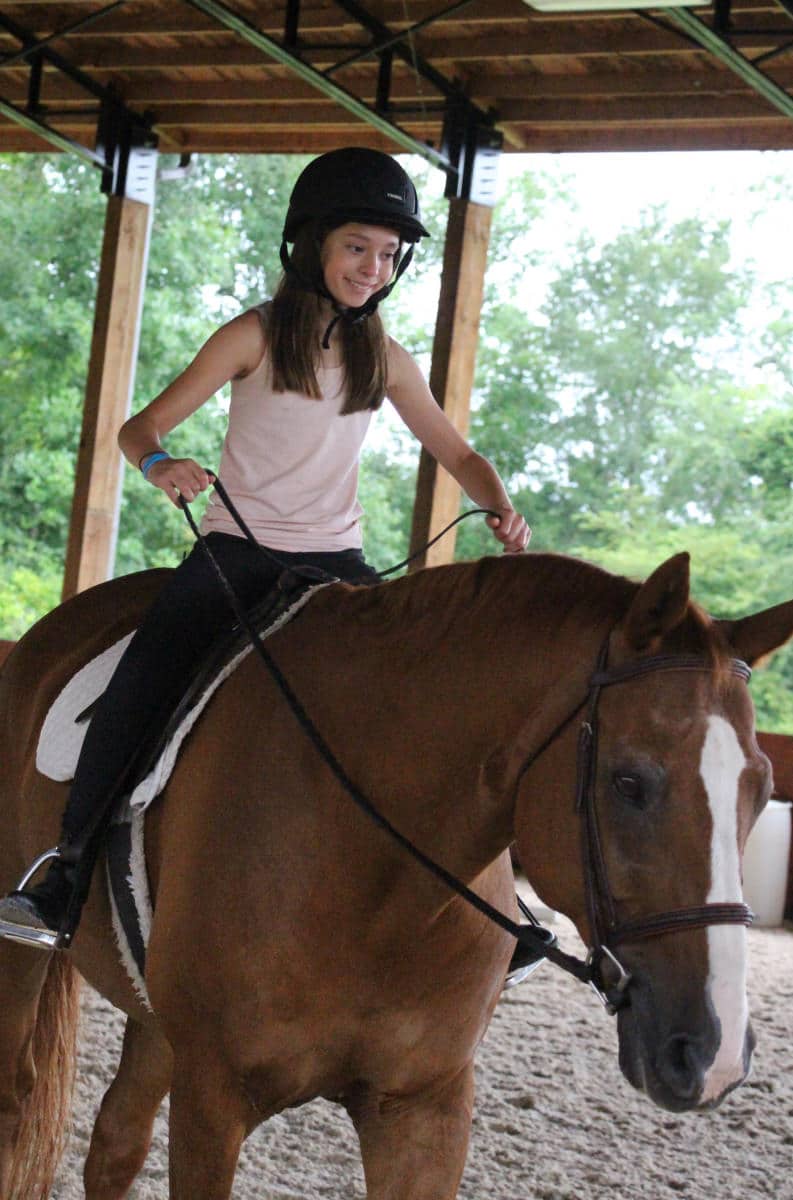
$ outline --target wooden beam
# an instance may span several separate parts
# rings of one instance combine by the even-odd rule
[[[777,150],[793,148],[793,123],[780,115],[777,119],[770,117],[761,121],[712,124],[687,123],[684,127],[649,126],[645,128],[635,124],[628,128],[609,126],[584,128],[575,125],[560,129],[549,126],[535,128],[521,127],[525,150],[529,153],[603,153],[616,152],[738,150]]]
[[[273,103],[308,103],[317,101],[317,90],[288,74],[286,67],[263,65],[245,69],[243,78],[200,80],[174,79],[159,71],[137,71],[128,82],[116,76],[112,81],[120,98],[131,107],[149,107],[168,103],[191,104],[234,104],[258,106]],[[390,102],[424,103],[439,99],[440,95],[430,84],[423,85],[412,72],[395,64],[390,95]],[[44,70],[40,100],[44,106],[72,104],[85,108],[85,94],[76,83],[64,76]],[[354,70],[338,71],[335,80],[369,102],[374,102],[377,94],[377,70],[359,66]],[[9,70],[3,76],[2,94],[9,102],[25,107],[28,95],[27,72]],[[531,93],[525,88],[518,98]],[[727,78],[734,80],[732,73],[724,72]]]
[[[343,129],[350,128],[358,130],[362,119],[340,107],[319,102],[312,104],[274,104],[262,106],[224,104],[190,105],[173,104],[153,112],[153,128],[158,131],[186,126],[193,130],[233,128],[254,133],[258,130],[268,131],[283,128],[303,127],[311,129],[333,126]],[[64,110],[57,117],[57,132],[63,136],[81,137],[86,142],[86,131],[96,128],[96,115],[91,112]],[[411,113],[404,120],[402,112],[395,114],[402,124],[410,124],[412,129],[435,128],[443,117],[436,107],[424,113]]]
[[[528,24],[520,38],[506,33],[483,33],[478,37],[425,36],[417,43],[421,52],[446,75],[456,72],[460,63],[473,62],[478,70],[486,60],[514,61],[524,65],[527,57],[537,61],[560,55],[584,59],[615,55],[628,57],[668,53],[685,57],[701,52],[673,30],[620,25],[587,29],[585,37],[574,23],[567,22],[552,28]],[[224,31],[199,42],[178,39],[141,44],[130,37],[119,43],[97,36],[95,28],[92,36],[78,39],[70,48],[70,62],[100,80],[104,72],[164,69],[191,71],[200,68],[228,69],[261,64],[263,52]],[[320,70],[333,65],[345,52],[359,45],[357,41],[348,45],[341,43],[331,48],[306,48],[303,60]],[[759,32],[740,39],[744,49],[771,50],[779,42]]]
[[[189,125],[191,129],[234,127],[251,130],[258,128],[273,129],[304,126],[309,129],[329,126],[358,128],[361,124],[361,118],[341,107],[319,101],[314,103],[295,104],[239,105],[230,104],[188,105],[175,104],[163,107],[161,111],[154,114],[154,127],[158,130],[174,126]],[[425,113],[411,113],[407,118],[401,113],[395,114],[402,125],[410,124],[412,129],[437,125],[443,116],[436,108]],[[67,116],[62,123],[64,127],[77,125]]]
[[[526,153],[594,153],[664,151],[793,150],[793,121],[769,115],[761,120],[642,126],[634,123],[627,127],[605,125],[601,127],[509,125],[505,127],[505,153],[519,149]],[[316,154],[339,147],[339,130],[334,126],[306,129],[197,130],[188,127],[166,129],[170,142],[182,152],[260,154],[293,154],[298,140],[301,154]],[[0,153],[19,152],[51,152],[51,148],[26,130],[0,124]],[[361,125],[356,128],[355,143],[397,154],[400,149],[382,135]]]
[[[463,199],[453,199],[450,203],[438,310],[429,383],[435,399],[458,430],[465,436],[468,430],[475,364],[492,214],[491,208]],[[411,553],[415,553],[459,514],[460,486],[426,451],[421,451],[411,538]],[[452,531],[414,564],[413,569],[453,561],[455,537]]]
[[[788,735],[777,733],[769,733],[758,731],[756,736],[759,747],[768,757],[771,761],[773,771],[774,787],[774,793],[776,797],[788,799],[793,801],[793,735]]]
[[[657,68],[652,70],[632,68],[618,71],[602,69],[568,74],[533,71],[487,77],[484,72],[471,75],[467,81],[468,91],[482,104],[490,103],[496,105],[505,100],[523,100],[543,98],[592,98],[660,95],[665,96],[720,95],[749,92],[749,87],[732,72],[721,68],[705,69],[695,64],[686,70]],[[793,87],[793,65],[775,64],[771,61],[764,72],[781,87]],[[9,100],[15,98],[9,88]]]
[[[211,154],[229,153],[276,154],[296,154],[296,132],[291,126],[279,130],[204,130],[192,131],[188,126],[181,129],[166,130],[172,144],[181,151]],[[18,127],[4,127],[0,123],[0,152],[52,152],[50,147],[32,134]],[[334,125],[322,129],[310,128],[298,130],[301,154],[317,154],[340,147],[339,131]],[[378,132],[360,123],[355,128],[355,143],[395,154],[402,152],[395,143]],[[172,151],[169,145],[165,151]]]
[[[137,353],[152,205],[112,195],[108,200],[88,376],[63,587],[63,599],[111,577],[117,529],[122,462],[116,439],[118,430],[128,414]]]
[[[614,100],[627,97],[684,99],[751,94],[750,86],[727,69],[702,69],[695,65],[687,70],[665,69],[608,71],[604,69],[573,74],[526,71],[488,77],[483,71],[468,77],[467,93],[481,105],[502,105],[509,101],[533,103],[543,100]],[[245,78],[192,81],[174,79],[159,71],[137,72],[127,81],[113,80],[120,98],[130,106],[159,109],[166,105],[192,106],[227,105],[244,106],[252,111],[273,104],[302,106],[317,102],[317,91],[287,74],[285,68],[277,67],[246,68]],[[69,78],[44,70],[41,100],[45,117],[48,106],[85,108],[85,93]],[[439,101],[441,95],[396,65],[389,99],[394,103],[429,104]],[[358,66],[355,71],[339,72],[335,79],[369,103],[375,102],[377,88],[376,70]],[[24,109],[28,94],[27,73],[9,70],[4,77],[3,97]],[[782,88],[793,89],[793,65],[768,63],[765,74]]]
[[[185,37],[218,33],[221,28],[216,21],[200,12],[172,3],[159,5],[139,5],[130,10],[116,10],[102,18],[96,30],[91,26],[71,32],[68,37],[72,42],[100,31],[103,35],[121,38],[157,36]],[[300,36],[355,34],[362,40],[369,40],[359,22],[332,3],[306,5],[300,17]],[[456,23],[474,24],[510,21],[525,25],[527,15],[510,0],[479,0],[478,5],[471,5],[434,22],[432,28],[448,28]],[[46,0],[13,4],[15,19],[25,21],[34,33],[42,35],[64,23],[63,8]],[[378,17],[396,31],[417,21],[433,17],[438,13],[438,0],[428,0],[423,4],[411,3],[409,17],[403,0],[392,0],[391,4],[379,5]],[[283,33],[284,18],[281,4],[259,5],[256,16],[257,28],[270,36],[281,37]],[[75,0],[70,0],[69,8],[75,8]]]
[[[117,36],[146,35],[152,33],[182,36],[216,30],[218,24],[202,14],[175,4],[138,6],[132,14],[115,11],[102,19],[101,31]],[[478,0],[461,10],[452,12],[435,21],[432,28],[446,27],[462,21],[466,25],[500,23],[526,24],[527,14],[512,0]],[[340,30],[360,30],[360,24],[332,3],[312,3],[300,16],[300,34],[330,33],[338,35]],[[49,0],[12,0],[15,19],[30,26],[37,32],[49,30],[64,22],[62,6]],[[403,0],[387,0],[377,6],[380,20],[397,30],[416,21],[434,17],[438,12],[438,0],[411,0],[409,17]],[[257,16],[258,28],[276,37],[283,33],[282,4],[261,5]],[[69,9],[91,3],[95,0],[70,0]],[[85,30],[76,30],[70,38],[85,36]]]
[[[645,127],[653,123],[673,129],[675,123],[690,124],[712,122],[764,120],[773,109],[768,100],[747,88],[743,93],[724,96],[704,95],[677,97],[672,96],[616,97],[601,97],[590,101],[579,99],[508,100],[499,109],[499,121],[504,124],[527,124],[533,126],[565,126],[585,128],[588,123],[597,127],[622,126],[638,123]]]

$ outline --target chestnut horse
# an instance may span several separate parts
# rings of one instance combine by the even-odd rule
[[[621,1068],[629,1082],[672,1111],[712,1107],[745,1078],[753,1041],[747,1012],[739,855],[770,788],[769,764],[757,748],[745,669],[793,634],[793,602],[734,622],[713,622],[689,599],[687,554],[669,559],[642,586],[578,561],[550,555],[512,556],[431,569],[372,589],[332,585],[317,592],[294,622],[267,640],[269,651],[350,779],[404,835],[500,911],[516,916],[508,847],[515,839],[522,865],[543,901],[571,917],[585,942],[605,957],[604,986],[623,988],[617,1018]],[[143,1008],[118,960],[103,872],[99,870],[71,952],[54,955],[8,942],[0,944],[0,1194],[7,1200],[48,1198],[73,1059],[77,971],[129,1016],[120,1067],[98,1114],[85,1171],[87,1200],[121,1200],[145,1159],[156,1109],[170,1090],[170,1200],[229,1200],[241,1141],[271,1114],[322,1095],[344,1104],[358,1132],[370,1200],[452,1200],[463,1170],[472,1111],[474,1055],[498,999],[514,940],[426,869],[356,808],[255,654],[225,681],[191,733],[168,787],[147,818],[146,842],[155,908],[145,971],[153,1012]],[[10,888],[33,857],[56,839],[65,788],[36,774],[37,733],[53,699],[77,667],[132,628],[163,576],[144,572],[85,592],[42,620],[13,650],[0,679],[0,887]],[[591,750],[576,806],[577,744],[582,723]]]

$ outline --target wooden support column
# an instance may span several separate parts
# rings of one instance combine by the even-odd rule
[[[793,802],[793,736],[782,734],[757,731],[756,738],[761,751],[767,755],[772,764],[774,786],[773,795],[777,798]],[[793,919],[793,847],[788,858],[788,882],[784,913],[786,919]]]
[[[128,415],[134,379],[153,204],[111,194],[108,200],[92,341],[63,586],[63,599],[111,577],[114,563],[122,474],[122,458],[116,442],[118,430]]]
[[[470,418],[470,400],[473,383],[493,207],[454,197],[450,201],[439,303],[429,383],[435,399],[458,430],[466,437]],[[419,466],[411,536],[411,552],[418,550],[459,514],[461,488],[452,477],[422,449]],[[454,555],[455,534],[454,529],[415,563],[411,569],[451,562]]]

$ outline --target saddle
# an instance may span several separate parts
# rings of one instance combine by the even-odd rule
[[[150,746],[143,748],[139,766],[126,794],[116,799],[105,843],[108,882],[114,928],[122,961],[140,999],[148,1006],[144,975],[146,949],[154,913],[144,852],[144,822],[146,809],[164,788],[176,762],[181,745],[219,686],[254,648],[248,632],[238,623],[218,639],[197,669],[169,721]],[[72,778],[90,716],[130,638],[131,634],[84,666],[67,684],[54,703],[43,724],[37,751],[37,769],[43,774],[63,782]],[[317,590],[335,581],[322,574],[320,582],[301,568],[300,573],[285,570],[267,596],[246,615],[249,624],[261,640],[267,637],[292,620]]]

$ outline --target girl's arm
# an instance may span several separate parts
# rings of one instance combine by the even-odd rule
[[[423,375],[412,357],[397,343],[389,338],[388,369],[388,396],[403,421],[424,447],[456,480],[470,499],[480,507],[495,510],[500,516],[487,518],[487,522],[506,551],[519,552],[526,548],[531,532],[523,517],[513,508],[499,475],[488,460],[474,451],[452,424],[435,400]]]
[[[251,309],[218,329],[207,341],[187,368],[142,410],[126,421],[119,431],[118,443],[126,459],[137,468],[145,455],[163,449],[162,438],[198,409],[228,381],[252,373],[265,353],[265,341],[260,316]],[[147,473],[147,480],[165,492],[173,504],[178,505],[180,495],[189,501],[211,484],[211,477],[194,459],[168,459],[154,463]]]

